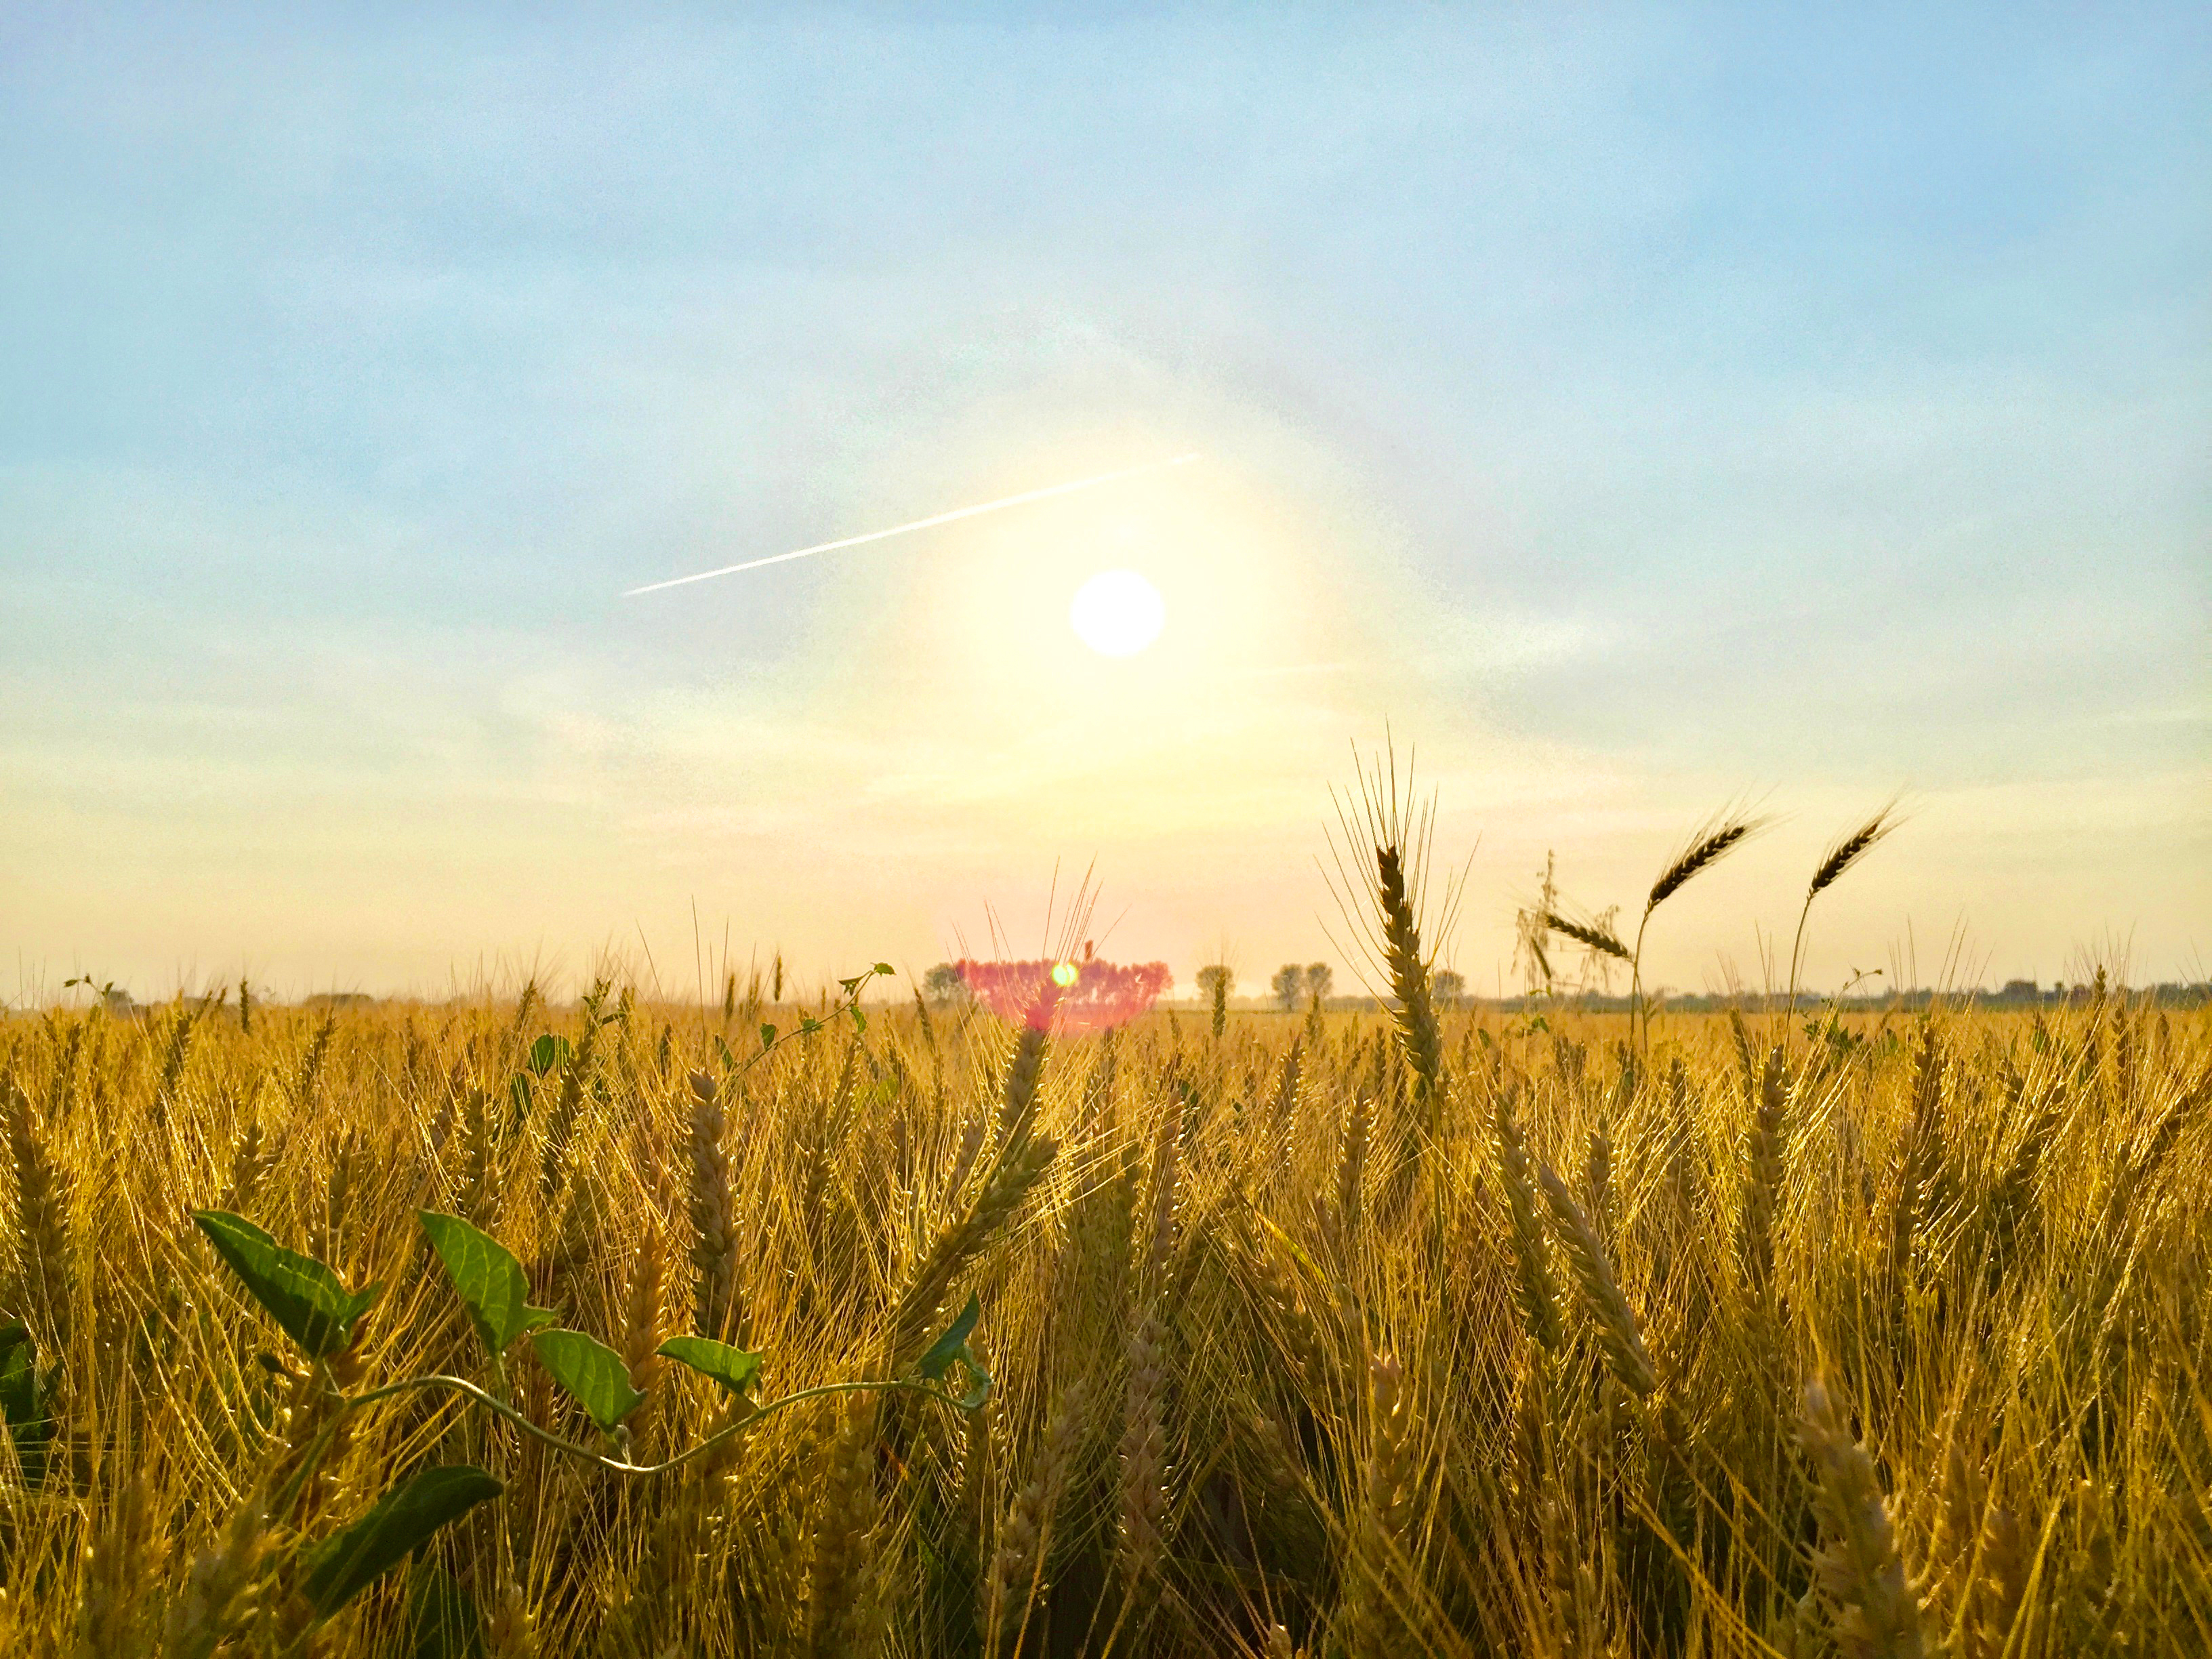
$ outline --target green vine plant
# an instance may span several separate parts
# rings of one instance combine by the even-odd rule
[[[353,1522],[313,1540],[297,1535],[314,1513],[319,1471],[346,1438],[356,1413],[384,1402],[425,1392],[453,1395],[560,1453],[622,1477],[650,1478],[691,1463],[806,1401],[852,1393],[917,1393],[963,1414],[981,1409],[994,1384],[969,1344],[981,1311],[975,1296],[913,1365],[911,1375],[822,1383],[763,1401],[756,1399],[763,1355],[701,1335],[676,1335],[659,1344],[658,1354],[713,1381],[726,1397],[720,1424],[695,1444],[658,1463],[635,1461],[626,1421],[647,1401],[620,1354],[583,1331],[558,1327],[554,1312],[529,1304],[527,1278],[516,1255],[492,1236],[456,1215],[421,1209],[417,1220],[483,1350],[483,1379],[437,1372],[370,1384],[361,1360],[367,1318],[383,1291],[378,1283],[352,1289],[319,1257],[289,1249],[246,1217],[212,1207],[191,1214],[216,1255],[295,1347],[306,1370],[268,1354],[264,1364],[294,1382],[294,1433],[240,1510],[229,1537],[203,1561],[173,1624],[170,1652],[207,1659],[255,1601],[250,1583],[274,1582],[282,1613],[277,1652],[309,1653],[317,1632],[371,1585],[471,1510],[502,1495],[502,1482],[471,1463],[421,1467],[398,1480]],[[0,1408],[20,1470],[34,1483],[42,1474],[55,1431],[56,1378],[42,1373],[27,1328],[14,1320],[0,1328]],[[586,1414],[598,1437],[585,1444],[536,1424],[511,1401],[511,1364],[525,1338],[538,1365]],[[758,1050],[743,1060],[717,1039],[725,1083],[734,1081],[779,1048],[848,1018],[856,1033],[867,1024],[859,998],[869,982],[894,970],[884,963],[840,982],[842,998],[823,1017],[805,1016],[788,1031],[763,1024]],[[557,1072],[569,1059],[565,1038],[539,1036],[510,1091],[519,1115],[528,1109],[532,1081]]]
[[[915,1376],[823,1383],[759,1403],[753,1400],[763,1355],[702,1336],[672,1336],[657,1352],[715,1382],[730,1398],[729,1420],[692,1446],[659,1463],[632,1461],[625,1421],[644,1401],[620,1355],[585,1332],[555,1327],[551,1311],[528,1304],[526,1277],[516,1256],[496,1239],[456,1216],[422,1210],[417,1218],[484,1352],[489,1384],[442,1372],[404,1377],[374,1386],[343,1387],[380,1285],[349,1290],[333,1269],[315,1257],[287,1249],[252,1222],[226,1211],[199,1210],[193,1218],[223,1262],[307,1360],[322,1425],[266,1505],[272,1516],[289,1513],[356,1411],[422,1390],[456,1394],[556,1450],[621,1476],[649,1477],[679,1468],[805,1401],[851,1392],[916,1392],[964,1413],[977,1411],[988,1400],[994,1382],[969,1346],[981,1309],[975,1297],[916,1364]],[[357,1521],[301,1551],[291,1577],[318,1626],[453,1521],[502,1492],[501,1483],[483,1469],[467,1464],[420,1468],[389,1490]],[[599,1444],[580,1443],[533,1423],[507,1399],[510,1354],[526,1335],[539,1365],[585,1412],[599,1433]]]

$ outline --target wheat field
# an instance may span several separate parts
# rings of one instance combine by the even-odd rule
[[[315,1009],[179,1000],[134,1018],[56,1010],[3,1024],[10,1460],[0,1470],[0,1641],[21,1655],[2178,1655],[2212,1651],[2212,1379],[2206,1375],[2212,1018],[2118,994],[2029,1015],[1955,1006],[1875,1016],[1617,1016],[1436,1010],[1147,1017],[1111,1035],[1049,1041],[968,1006],[668,1006],[604,980],[576,1006],[521,1000]],[[459,1216],[511,1249],[537,1304],[615,1351],[645,1402],[605,1437],[522,1346],[501,1375],[514,1414],[602,1455],[588,1462],[448,1389],[343,1399],[410,1376],[486,1376],[486,1359],[417,1216]],[[233,1212],[379,1295],[343,1350],[307,1364],[212,1250],[194,1210]],[[412,1469],[465,1462],[501,1486],[326,1618],[312,1599],[316,1547]],[[915,1376],[919,1352],[973,1294],[969,1355],[994,1386],[974,1410],[915,1391],[831,1393],[745,1421],[758,1403],[821,1384]],[[764,1356],[751,1404],[658,1352],[687,1332]],[[721,1430],[708,1452],[655,1475],[608,1468],[666,1460]]]

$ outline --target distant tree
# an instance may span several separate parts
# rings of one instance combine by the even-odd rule
[[[1463,1005],[1466,996],[1466,984],[1463,975],[1455,970],[1443,969],[1431,974],[1431,988],[1434,1000],[1448,1007],[1456,1008]]]
[[[1218,1038],[1225,1032],[1227,997],[1233,986],[1233,971],[1227,966],[1217,963],[1200,968],[1195,978],[1201,994],[1211,1003],[1213,1035]]]
[[[1333,982],[1333,970],[1328,963],[1317,962],[1308,965],[1304,971],[1304,988],[1316,1006],[1325,1004],[1330,994]]]
[[[929,969],[923,978],[922,989],[926,1000],[941,1006],[962,1000],[967,995],[967,988],[958,968],[951,963],[941,963]]]
[[[1305,970],[1296,963],[1282,965],[1271,980],[1271,990],[1277,1001],[1286,1012],[1294,1008],[1304,982]]]

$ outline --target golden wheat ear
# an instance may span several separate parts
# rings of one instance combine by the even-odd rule
[[[1771,816],[1755,816],[1737,809],[1729,809],[1699,827],[1661,872],[1650,891],[1646,909],[1647,915],[1690,881],[1771,824]]]
[[[1863,856],[1904,823],[1894,798],[1863,824],[1838,839],[1825,852],[1809,882],[1791,952],[1790,973],[1790,1006],[1795,1006],[1806,924],[1814,899],[1854,866]]]
[[[1902,825],[1904,819],[1899,814],[1897,800],[1893,799],[1858,828],[1838,840],[1826,850],[1808,885],[1808,897],[1818,894],[1838,880],[1872,848]]]
[[[1542,914],[1543,925],[1550,931],[1559,933],[1594,951],[1624,962],[1632,960],[1630,947],[1608,931],[1593,923],[1577,921],[1548,910]]]
[[[1875,1462],[1850,1430],[1845,1414],[1821,1379],[1815,1378],[1804,1387],[1799,1442],[1814,1468],[1816,1499],[1826,1546],[1814,1557],[1819,1591],[1828,1607],[1845,1652],[1866,1659],[1917,1659],[1923,1653],[1923,1609],[1907,1571]]]

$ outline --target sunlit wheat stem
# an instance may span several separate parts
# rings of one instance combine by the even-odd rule
[[[1632,1023],[1642,1003],[1640,963],[1645,932],[1653,913],[1661,904],[1765,825],[1766,820],[1732,808],[1698,829],[1653,882],[1629,957],[1632,968]],[[1649,1010],[1643,1009],[1643,1047],[1648,1049]]]
[[[1806,924],[1813,901],[1899,825],[1895,800],[1891,801],[1862,825],[1840,838],[1826,851],[1811,879],[1801,910],[1790,955],[1788,1006],[1794,1014],[1796,1005],[1798,980]]]
[[[1830,1607],[1835,1638],[1846,1659],[1920,1659],[1924,1651],[1918,1597],[1909,1582],[1883,1492],[1872,1459],[1856,1440],[1824,1382],[1817,1379],[1805,1386],[1799,1440],[1815,1468],[1817,1500],[1826,1545],[1814,1558],[1820,1587]]]
[[[1611,1263],[1594,1227],[1565,1182],[1547,1165],[1537,1160],[1536,1173],[1609,1370],[1622,1386],[1639,1396],[1649,1395],[1656,1388],[1656,1379],[1635,1316],[1620,1290]]]

